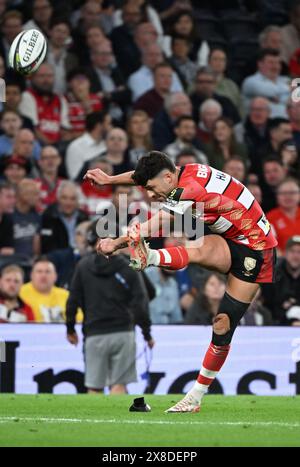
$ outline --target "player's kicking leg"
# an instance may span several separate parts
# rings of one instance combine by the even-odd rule
[[[205,355],[199,375],[192,389],[176,404],[165,412],[172,413],[199,412],[202,398],[222,367],[228,355],[233,334],[238,324],[256,293],[259,285],[256,283],[246,282],[229,273],[225,294],[220,304],[217,316],[214,320],[212,340]],[[196,241],[194,249],[181,246],[152,251],[141,237],[138,225],[135,230],[131,232],[129,245],[131,252],[131,264],[134,269],[141,270],[150,265],[180,269],[184,267],[189,263],[196,263],[204,267],[226,273],[230,270],[232,263],[231,253],[228,244],[221,236],[211,235],[204,238],[202,245],[198,248]]]

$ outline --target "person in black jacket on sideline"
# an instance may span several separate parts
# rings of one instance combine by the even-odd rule
[[[149,294],[142,275],[129,267],[129,260],[122,254],[113,255],[108,259],[94,251],[81,259],[77,265],[71,285],[66,311],[67,339],[72,345],[77,345],[78,337],[75,328],[75,320],[78,306],[82,309],[84,316],[83,325],[85,365],[85,385],[89,393],[98,393],[108,386],[111,394],[121,394],[126,393],[126,385],[136,381],[136,349],[134,328],[136,324],[140,326],[145,340],[151,349],[154,344],[151,334],[151,325],[148,306],[149,300]],[[98,239],[95,230],[95,223],[90,230],[90,243],[95,245]]]

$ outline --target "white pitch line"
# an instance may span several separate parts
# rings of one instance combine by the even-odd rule
[[[206,425],[216,426],[220,425],[225,426],[276,426],[291,428],[300,428],[300,423],[296,422],[292,423],[271,421],[267,422],[260,421],[256,422],[241,421],[229,422],[225,422],[193,421],[187,421],[155,420],[133,420],[101,419],[89,419],[67,418],[54,418],[40,417],[36,418],[32,417],[19,417],[0,417],[0,424],[12,422],[34,422],[57,423],[80,423],[103,424],[116,424],[121,423],[137,425],[179,425]]]

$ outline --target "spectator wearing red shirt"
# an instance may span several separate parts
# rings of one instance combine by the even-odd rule
[[[33,75],[31,80],[32,86],[23,93],[20,108],[21,113],[33,121],[37,138],[44,144],[54,144],[70,138],[69,129],[70,131],[70,125],[68,117],[68,106],[65,98],[53,92],[54,82],[54,71],[52,66],[44,62]]]
[[[85,179],[81,184],[81,189],[83,197],[82,203],[89,215],[101,214],[99,210],[105,209],[110,203],[112,196],[112,185],[95,186]],[[87,165],[87,169],[92,169],[99,168],[104,172],[109,175],[113,175],[113,166],[104,156],[93,159]]]
[[[103,110],[104,106],[103,105],[102,99],[98,94],[90,92],[90,80],[84,71],[78,70],[71,71],[68,77],[68,83],[69,91],[66,97],[68,102],[69,120],[72,130],[72,138],[76,138],[82,135],[85,130],[86,115]]]
[[[5,323],[9,322],[18,323],[30,321],[34,321],[34,315],[30,306],[23,302],[19,296],[20,289],[24,282],[24,272],[19,266],[11,264],[5,267],[1,270],[0,285],[0,323]]]
[[[279,184],[277,191],[277,197],[278,207],[268,212],[267,216],[275,231],[278,243],[278,247],[281,252],[285,251],[286,244],[289,238],[296,235],[300,235],[300,209],[299,205],[300,199],[300,188],[297,180],[291,178],[287,178]]]
[[[38,212],[42,212],[49,206],[57,202],[57,191],[63,179],[58,176],[58,170],[61,163],[61,158],[57,149],[53,146],[48,145],[43,148],[41,152],[41,156],[38,162],[40,176],[35,179],[38,184],[40,191],[40,204],[38,208]]]

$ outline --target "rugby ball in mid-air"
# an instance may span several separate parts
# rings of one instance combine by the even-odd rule
[[[27,76],[36,71],[39,67],[45,58],[47,50],[47,42],[42,32],[36,29],[30,29],[23,31],[17,35],[12,44],[9,51],[9,65],[16,71],[23,75]]]

